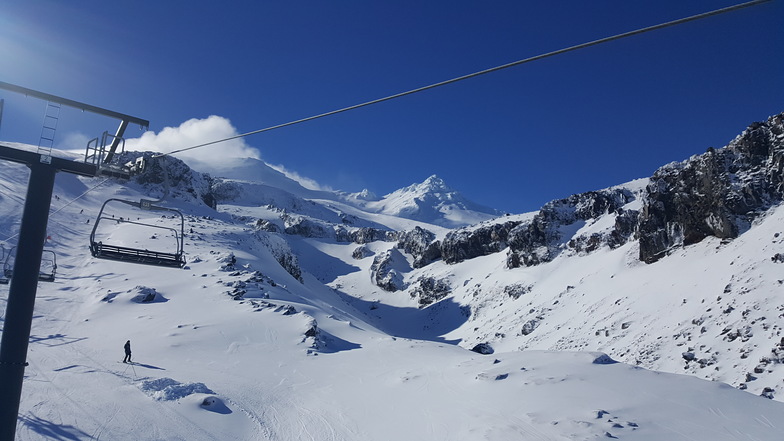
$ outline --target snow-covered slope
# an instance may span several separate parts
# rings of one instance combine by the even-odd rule
[[[130,182],[81,178],[61,173],[57,178],[46,248],[57,253],[57,281],[39,285],[16,439],[300,440],[479,439],[781,440],[783,432],[781,333],[784,322],[781,290],[784,255],[784,205],[771,205],[734,240],[709,238],[674,249],[651,265],[640,262],[639,243],[626,227],[644,205],[641,199],[648,179],[553,202],[536,213],[499,217],[456,230],[394,215],[393,208],[369,208],[347,199],[308,195],[260,182],[215,181],[168,161],[174,187],[164,203],[185,213],[185,269],[161,268],[93,259],[86,246],[99,206],[109,197],[133,199],[160,192],[160,183],[150,176]],[[6,251],[14,244],[26,186],[25,167],[0,161],[0,237]],[[511,265],[510,256],[533,252],[539,257],[535,265]],[[108,223],[104,235],[130,241],[120,224]],[[143,211],[136,220],[160,226],[171,220]],[[130,338],[136,364],[122,364],[122,344]],[[137,247],[160,246],[160,236],[134,236]],[[0,285],[0,306],[5,312],[9,285]]]

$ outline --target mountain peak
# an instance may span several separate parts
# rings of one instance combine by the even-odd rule
[[[434,174],[433,174],[424,181],[422,185],[432,189],[438,189],[451,190],[446,184],[443,179]]]
[[[447,186],[443,179],[434,174],[429,177],[421,183],[416,183],[388,194],[378,201],[368,204],[367,208],[378,212],[434,224],[450,228],[458,227],[477,223],[498,216],[497,210],[482,206],[471,201],[455,190]]]
[[[387,196],[402,192],[403,193],[413,193],[422,195],[433,194],[458,193],[454,190],[447,186],[443,179],[434,174],[429,177],[421,183],[415,183],[404,188],[396,191]]]

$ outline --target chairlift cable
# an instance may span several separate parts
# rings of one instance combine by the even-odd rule
[[[479,76],[550,57],[617,40],[657,30],[682,24],[721,14],[726,13],[772,1],[773,0],[755,0],[679,19],[587,42],[538,55],[476,72],[385,97],[300,119],[241,134],[221,139],[152,156],[154,158],[178,153],[273,130],[337,114],[425,91]]]
[[[86,195],[105,183],[110,179],[108,177],[99,183],[88,189],[81,194],[75,198],[71,200],[55,211],[51,212],[49,216],[51,221],[51,216],[55,215],[70,205]]]
[[[83,197],[97,188],[102,185],[110,179],[107,178],[85,191],[81,194],[75,198],[71,200],[61,207],[55,211],[51,212],[49,216],[49,221],[53,221],[52,217],[79,199]],[[0,240],[0,243],[9,243],[8,241],[19,235],[19,232],[7,237],[7,238]],[[54,222],[60,224],[56,220]]]

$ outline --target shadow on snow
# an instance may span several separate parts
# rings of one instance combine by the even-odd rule
[[[19,422],[38,434],[47,439],[59,440],[63,441],[72,440],[79,440],[87,438],[91,438],[89,434],[71,425],[57,424],[31,414],[29,415],[19,415]]]
[[[423,308],[390,306],[379,302],[371,302],[353,297],[340,291],[334,291],[346,302],[365,315],[369,322],[378,329],[394,337],[432,341],[456,345],[462,340],[458,339],[447,340],[443,336],[465,324],[470,316],[470,308],[455,302],[453,298],[448,298]]]
[[[59,334],[51,334],[47,336],[41,336],[31,335],[29,339],[29,343],[38,343],[49,347],[60,346],[75,343],[87,339],[86,337],[82,337],[78,338],[74,337],[67,337],[66,335],[58,333]]]

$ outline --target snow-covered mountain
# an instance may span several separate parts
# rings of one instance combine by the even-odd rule
[[[436,175],[432,175],[423,182],[397,190],[385,196],[380,200],[367,202],[362,206],[368,211],[416,220],[427,223],[448,227],[459,227],[473,224],[496,217],[502,213],[497,210],[482,206],[467,199],[460,193],[448,187],[444,181]]]
[[[19,440],[60,439],[244,439],[292,440],[483,439],[780,440],[784,431],[784,358],[782,282],[784,275],[784,114],[753,125],[727,146],[663,167],[651,177],[550,202],[536,212],[502,216],[466,200],[435,176],[381,198],[307,189],[253,163],[240,175],[217,177],[197,172],[173,157],[128,182],[82,178],[62,173],[57,176],[46,247],[57,254],[57,280],[39,285],[17,433]],[[100,205],[108,198],[160,197],[168,192],[164,205],[184,212],[186,267],[177,270],[91,258],[86,245]],[[27,180],[24,166],[0,161],[0,236],[4,261],[15,241]],[[144,249],[166,246],[164,234],[131,235],[121,221],[100,224],[102,236]],[[154,226],[171,226],[172,219],[149,212],[118,213],[116,217]],[[122,344],[130,338],[136,364],[122,364]],[[9,285],[0,285],[0,305],[4,312]]]

